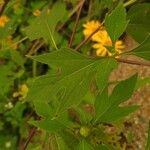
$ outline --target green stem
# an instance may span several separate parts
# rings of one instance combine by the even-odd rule
[[[34,59],[33,61],[32,68],[32,73],[33,77],[36,77],[37,71],[37,63]]]
[[[122,5],[125,7],[126,7],[136,2],[138,0],[130,0],[126,2]]]
[[[26,37],[23,38],[16,42],[5,48],[2,50],[6,50],[15,45],[17,45],[28,39],[27,35]]]

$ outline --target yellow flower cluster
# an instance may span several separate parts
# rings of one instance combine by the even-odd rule
[[[33,13],[34,17],[35,15],[36,17],[41,15],[41,11],[38,9],[34,11]]]
[[[100,28],[100,30],[94,34],[91,38],[92,41],[94,42],[93,47],[94,48],[96,49],[96,55],[99,56],[109,56],[114,55],[108,50],[109,46],[110,48],[114,45],[112,45],[112,41],[105,28],[99,21],[93,21],[95,20],[91,21],[90,21],[85,24],[83,24],[84,29],[83,32],[84,36],[87,37],[91,35],[91,33],[93,33],[96,29]],[[125,47],[125,46],[121,40],[117,40],[119,41],[116,41],[114,48],[115,54],[120,54]]]
[[[28,88],[26,84],[22,84],[22,86],[21,84],[17,92],[14,92],[13,95],[14,98],[18,97],[20,101],[21,100],[23,99],[27,96],[28,90]]]
[[[9,18],[7,16],[3,15],[4,16],[0,16],[0,27],[4,27],[9,20]]]

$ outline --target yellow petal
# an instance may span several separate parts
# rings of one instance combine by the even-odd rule
[[[0,27],[4,27],[9,20],[9,18],[8,17],[4,15],[5,16],[0,16]]]

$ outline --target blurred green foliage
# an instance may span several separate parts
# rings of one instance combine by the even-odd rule
[[[117,0],[93,0],[85,1],[79,20],[72,48],[68,48],[68,42],[71,34],[74,29],[75,17],[81,2],[74,0],[43,0],[39,1],[31,0],[10,0],[3,11],[0,17],[0,150],[25,150],[24,146],[32,131],[34,125],[37,129],[35,135],[28,144],[26,149],[31,150],[51,149],[56,150],[125,150],[132,141],[132,131],[127,134],[125,132],[125,117],[139,108],[137,105],[129,106],[120,106],[120,104],[128,100],[132,95],[134,91],[148,83],[149,83],[149,77],[141,80],[137,75],[132,75],[127,79],[115,82],[113,90],[109,93],[111,83],[109,80],[110,75],[114,69],[116,69],[119,63],[117,60],[118,56],[114,55],[111,57],[96,57],[93,53],[90,42],[80,47],[79,52],[73,51],[84,38],[82,25],[87,21],[92,20],[103,20],[107,31],[113,43],[112,48],[117,40],[122,38],[127,32],[141,45],[121,55],[134,55],[150,61],[150,42],[149,38],[150,26],[150,5],[147,1]],[[2,11],[3,5],[6,1],[0,0],[0,11]],[[112,133],[108,131],[112,129],[116,130]],[[149,137],[148,139],[147,150],[149,147]],[[119,141],[123,139],[123,143]]]

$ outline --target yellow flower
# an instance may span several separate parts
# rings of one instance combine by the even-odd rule
[[[17,92],[14,92],[13,95],[14,98],[19,97],[19,100],[24,99],[26,97],[28,92],[28,88],[26,84],[22,84],[22,86],[21,84]]]
[[[110,56],[113,54],[109,52],[108,47],[112,47],[113,46],[112,41],[105,28],[99,21],[90,21],[85,24],[82,26],[86,29],[83,30],[83,35],[84,33],[85,37],[87,37],[93,33],[98,27],[102,26],[100,30],[91,37],[91,41],[97,42],[93,44],[93,48],[96,49],[96,55],[99,56]],[[115,52],[115,54],[120,54],[125,47],[125,46],[121,40],[117,40],[119,41],[116,41],[114,50]]]
[[[36,9],[33,13],[34,16],[40,16],[41,12],[38,8],[37,11]]]
[[[83,33],[85,36],[86,37],[90,36],[91,34],[92,33],[98,28],[103,25],[98,21],[93,21],[95,20],[91,21],[90,21],[84,24],[83,25],[84,29],[85,28],[83,31]],[[92,35],[95,36],[95,35],[96,34]]]
[[[94,44],[93,43],[93,48],[96,49],[96,55],[99,56],[112,56],[112,53],[105,47],[111,47],[112,45],[112,41],[111,44],[109,42],[108,44],[104,42],[103,43],[99,42],[98,42]],[[119,41],[116,41],[115,46],[115,54],[121,54],[123,49],[125,48],[125,46],[121,40],[117,40]]]
[[[111,54],[107,49],[107,48],[100,43],[95,43],[94,45],[93,43],[93,48],[97,49],[96,50],[96,55],[99,56],[111,56]]]
[[[92,40],[96,42],[100,43],[105,46],[112,46],[112,42],[111,39],[108,34],[106,30],[100,30],[102,31],[98,31],[95,35]]]
[[[119,40],[117,42],[116,40],[115,46],[115,50],[117,54],[123,53],[122,52],[122,50],[125,49],[125,45],[124,45],[123,41]]]
[[[9,20],[9,18],[7,16],[3,15],[4,16],[0,16],[0,27],[4,27]]]

